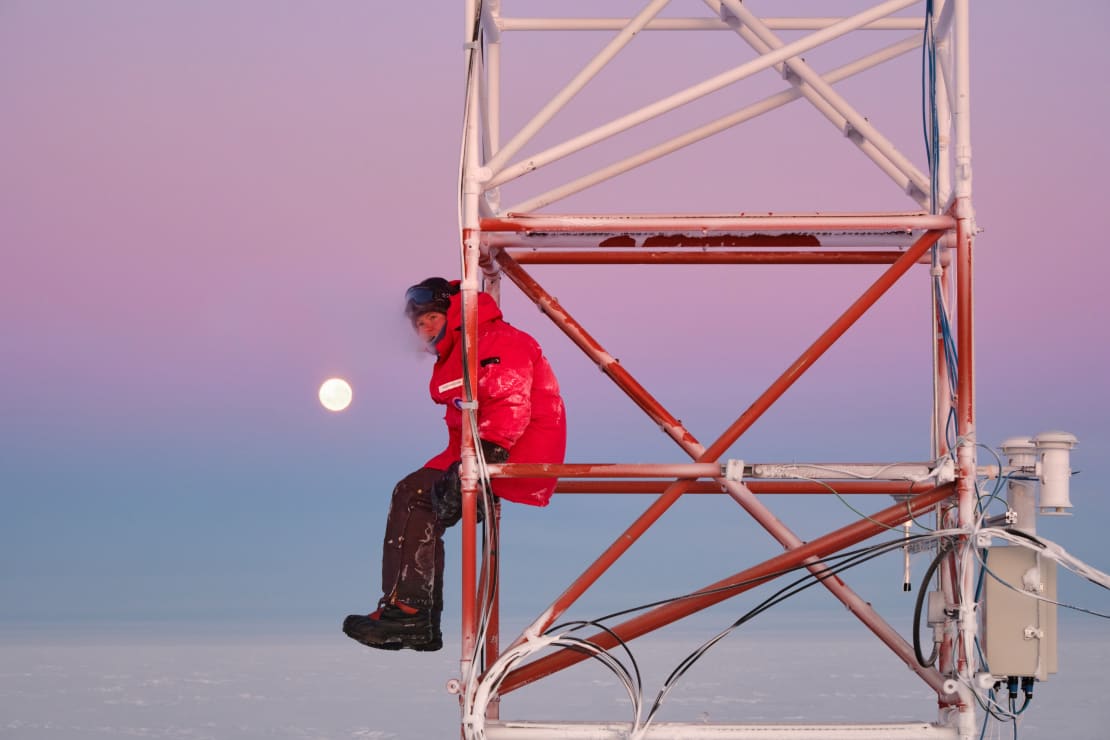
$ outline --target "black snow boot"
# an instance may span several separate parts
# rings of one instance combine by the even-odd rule
[[[409,649],[419,651],[436,651],[442,648],[442,637],[439,625],[438,614],[434,615],[428,610],[420,610],[399,603],[386,605],[370,615],[349,615],[343,622],[343,632],[354,640],[370,647],[386,650]]]

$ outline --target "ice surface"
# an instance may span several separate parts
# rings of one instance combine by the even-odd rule
[[[192,740],[314,738],[457,738],[458,704],[444,687],[458,672],[458,642],[451,634],[442,653],[383,653],[361,647],[340,635],[310,629],[294,634],[243,635],[240,630],[185,636],[165,625],[160,634],[149,631],[64,635],[34,630],[0,630],[0,737],[22,740],[72,740],[76,738],[188,738]],[[924,684],[859,629],[801,633],[771,628],[734,633],[691,669],[664,705],[659,721],[877,721],[934,720],[934,700]],[[1101,693],[1102,666],[1110,656],[1106,627],[1100,622],[1066,632],[1060,643],[1061,673],[1041,685],[1017,735],[1022,740],[1105,740],[1110,708]],[[523,688],[502,700],[502,718],[620,720],[630,716],[629,700],[614,676],[592,660],[552,678]],[[633,645],[649,704],[670,668],[697,644],[697,635],[680,634]],[[1008,726],[993,737],[1013,737]]]

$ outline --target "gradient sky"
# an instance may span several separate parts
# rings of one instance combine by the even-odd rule
[[[78,3],[0,0],[0,565],[0,621],[307,620],[330,627],[376,600],[381,532],[392,484],[444,444],[439,412],[425,397],[429,364],[409,335],[398,306],[404,287],[432,274],[457,275],[456,181],[462,104],[462,4],[222,1]],[[1104,183],[1108,166],[1105,30],[1110,12],[1102,2],[1042,3],[973,3],[973,137],[977,217],[977,360],[979,432],[984,445],[1055,428],[1077,434],[1072,519],[1042,520],[1041,532],[1098,568],[1110,568],[1104,532],[1110,508],[1099,470],[1110,458]],[[532,270],[615,356],[708,445],[875,276],[869,268],[828,274],[794,270],[536,269]],[[923,272],[898,285],[730,454],[748,460],[922,460],[928,457],[928,289]],[[810,108],[798,108],[653,167],[643,185],[615,181],[565,204],[566,210],[825,210],[909,208],[911,204]],[[641,560],[615,569],[596,605],[621,607],[701,586],[780,550],[728,500],[684,500],[635,552]],[[544,608],[647,502],[561,496],[546,510],[506,507],[506,609],[532,613]],[[570,410],[570,461],[682,461],[682,454],[507,284],[507,319],[541,339],[562,382]],[[711,53],[740,45],[723,35],[668,51],[650,35],[566,112],[572,132],[597,115],[629,110],[732,63]],[[599,34],[567,47],[537,34],[507,41],[506,120],[510,131],[605,41]],[[852,81],[843,88],[923,168],[916,54],[890,75]],[[852,518],[841,504],[812,499],[768,502],[804,539]],[[898,558],[869,573],[867,598],[906,610]],[[333,373],[350,378],[356,397],[349,411],[331,415],[316,403],[316,387]],[[1064,578],[1062,599],[1109,610],[1110,599],[1075,578]],[[448,599],[457,598],[457,533],[450,534]],[[691,121],[737,106],[729,99],[706,103]],[[778,90],[782,83],[769,72],[754,89]],[[693,73],[658,61],[688,58]],[[617,3],[613,14],[633,12],[640,3]]]

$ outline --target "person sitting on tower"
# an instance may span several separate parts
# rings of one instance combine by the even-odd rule
[[[382,592],[377,610],[368,615],[348,615],[343,624],[343,633],[363,644],[377,649],[431,651],[442,648],[440,618],[443,606],[444,531],[459,520],[461,509],[460,458],[464,393],[461,296],[458,282],[433,276],[407,289],[404,313],[436,359],[430,383],[431,400],[446,407],[447,447],[398,483],[394,489],[385,528],[382,559]],[[486,462],[562,463],[565,455],[566,439],[565,407],[555,375],[536,340],[503,320],[499,307],[489,294],[477,293],[477,328],[478,376],[473,386],[477,404],[478,440]],[[506,478],[492,481],[492,491],[497,497],[524,504],[546,507],[555,488],[554,478]]]

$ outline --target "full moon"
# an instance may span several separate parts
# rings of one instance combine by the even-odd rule
[[[342,411],[348,407],[352,400],[353,394],[350,384],[342,378],[329,378],[323,382],[319,389],[319,401],[327,409],[334,412]]]

